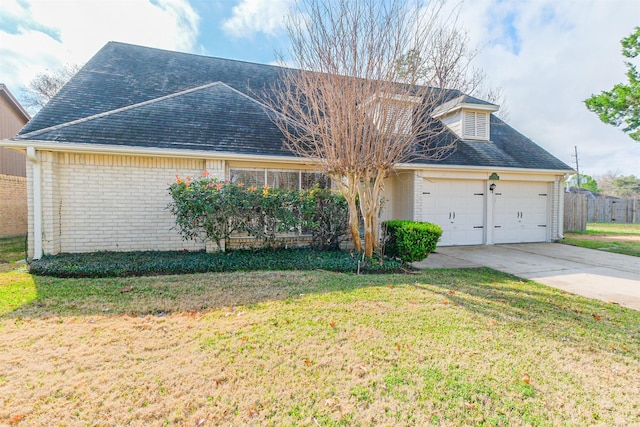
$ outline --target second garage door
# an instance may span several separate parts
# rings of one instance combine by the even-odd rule
[[[548,216],[548,184],[532,182],[498,182],[494,194],[494,204],[493,241],[497,243],[542,242],[548,240],[547,234]]]

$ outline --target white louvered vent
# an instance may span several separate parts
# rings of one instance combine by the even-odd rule
[[[481,140],[489,140],[489,113],[469,111],[464,111],[463,117],[463,137],[465,138]]]

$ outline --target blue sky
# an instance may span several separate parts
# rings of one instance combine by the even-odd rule
[[[578,146],[581,171],[591,175],[603,174],[609,171],[640,176],[640,147],[618,129],[602,124],[582,103],[583,99],[626,79],[619,41],[640,24],[640,0],[468,0],[451,2],[449,7],[459,7],[459,25],[468,32],[471,44],[481,48],[474,64],[485,71],[488,85],[503,88],[507,122],[568,164],[573,165],[574,146]],[[83,64],[109,40],[261,63],[274,63],[276,51],[286,53],[287,45],[284,18],[293,0],[1,0],[0,5],[0,78],[19,99],[23,87],[39,72],[69,64]]]

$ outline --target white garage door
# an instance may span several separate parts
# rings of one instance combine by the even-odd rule
[[[547,183],[515,182],[496,182],[497,186],[494,192],[494,219],[493,240],[497,243],[543,242],[548,240],[548,212],[549,188]]]
[[[443,228],[443,234],[439,244],[443,246],[484,244],[484,215],[485,209],[484,198],[484,183],[480,181],[452,180],[431,180],[425,179],[423,183],[423,205],[426,221],[438,224]]]

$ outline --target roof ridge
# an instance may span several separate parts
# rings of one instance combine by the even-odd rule
[[[191,93],[218,85],[229,86],[220,81],[216,81],[199,86],[149,100],[134,104],[85,117],[60,124],[41,129],[17,136],[12,139],[29,139],[30,137],[71,126],[83,123],[122,112],[152,104]]]
[[[262,107],[263,109],[268,110],[280,117],[284,120],[288,122],[296,125],[300,127],[304,127],[302,124],[295,120],[278,111],[270,105],[266,104],[260,100],[252,97],[230,86],[223,82],[219,82],[224,86],[228,87],[230,89],[234,92],[246,98]]]

